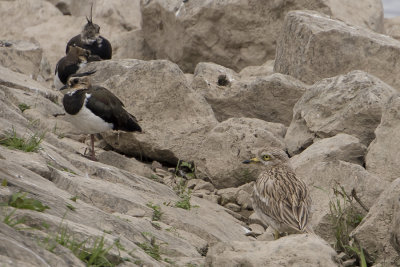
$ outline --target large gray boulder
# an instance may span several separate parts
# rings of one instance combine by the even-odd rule
[[[379,32],[383,31],[383,21],[382,4],[380,0],[335,1],[321,0],[273,1],[265,1],[259,0],[253,1],[241,0],[205,1],[156,0],[141,2],[144,35],[146,41],[155,53],[156,58],[166,58],[176,63],[186,72],[192,72],[198,62],[211,61],[238,71],[247,66],[262,65],[266,61],[275,57],[276,42],[282,33],[282,27],[285,16],[288,11],[306,9],[319,11],[352,24],[368,27]]]
[[[400,185],[400,179],[395,179],[386,189],[375,202],[367,215],[362,221],[361,223],[351,234],[359,243],[362,248],[374,259],[375,264],[380,264],[392,266],[400,266],[400,257],[396,250],[398,247],[393,247],[390,240],[393,233],[398,233],[398,229],[392,229],[395,213],[397,217],[398,211],[394,208],[398,208]]]
[[[206,133],[217,124],[213,111],[204,98],[189,86],[184,75],[177,65],[167,61],[160,60],[147,62],[138,60],[110,60],[108,61],[94,62],[87,65],[82,71],[96,69],[96,73],[92,75],[94,83],[102,85],[110,90],[122,100],[128,111],[137,117],[143,130],[142,134],[122,132],[118,134],[114,132],[103,133],[103,136],[107,142],[116,149],[128,155],[151,159],[176,165],[178,159],[190,160],[199,149]]]
[[[304,93],[307,90],[308,86],[296,79],[286,75],[276,74],[251,77],[247,75],[240,75],[230,69],[211,63],[199,63],[196,67],[193,78],[192,85],[193,89],[201,93],[212,107],[216,117],[220,122],[232,117],[243,117],[256,118],[271,122],[283,123],[288,126],[291,121],[293,114],[293,107],[298,100]]]
[[[400,91],[400,81],[399,77],[400,69],[400,64],[393,59],[400,57],[400,42],[387,36],[376,33],[364,28],[346,24],[345,22],[339,20],[335,20],[328,16],[310,11],[294,11],[287,14],[280,38],[277,45],[276,56],[274,71],[292,76],[308,84],[312,84],[322,79],[346,73],[353,70],[362,70],[374,75]]]
[[[211,180],[215,187],[220,188],[235,187],[253,180],[257,179],[258,170],[251,165],[242,164],[243,161],[249,159],[260,147],[271,146],[279,147],[285,149],[283,138],[286,129],[283,124],[266,122],[258,119],[244,118],[232,118],[218,124],[207,134],[198,151],[193,154],[197,168],[200,177],[206,176]]]
[[[398,141],[400,137],[400,96],[394,96],[385,107],[381,122],[375,131],[376,139],[370,144],[366,158],[366,169],[370,172],[375,174],[383,180],[392,181],[400,176],[400,172],[398,163],[400,159],[399,151],[400,145]]]
[[[314,235],[301,234],[286,236],[274,241],[244,242],[218,243],[212,246],[206,257],[206,266],[236,267],[243,266],[249,267],[268,266],[279,267],[277,266],[287,267],[291,266],[306,267],[312,266],[319,267],[336,267],[340,265],[335,261],[336,253],[325,241]]]
[[[375,204],[376,200],[388,184],[388,183],[369,173],[361,166],[363,162],[363,157],[366,152],[366,147],[356,138],[352,136],[344,134],[339,134],[330,138],[326,138],[316,142],[301,153],[291,158],[290,161],[298,177],[304,181],[308,186],[311,194],[312,202],[312,212],[313,214],[311,223],[314,227],[314,231],[326,240],[334,241],[335,236],[330,215],[331,215],[330,205],[331,201],[335,202],[336,198],[333,189],[341,190],[341,186],[348,195],[354,190],[361,201],[368,208]],[[365,214],[361,206],[355,204],[360,214]],[[344,201],[339,198],[338,201]]]
[[[384,108],[390,97],[395,96],[398,92],[377,78],[362,71],[353,71],[345,75],[341,75],[319,81],[309,88],[296,104],[293,110],[293,119],[288,129],[285,139],[290,154],[296,154],[310,145],[315,139],[330,137],[340,133],[346,133],[357,137],[364,145],[368,145],[375,137],[374,130],[379,125]]]

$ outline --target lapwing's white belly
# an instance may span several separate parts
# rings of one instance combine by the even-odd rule
[[[68,113],[68,120],[84,133],[88,134],[92,134],[104,132],[109,130],[113,128],[113,124],[105,121],[101,118],[97,116],[93,113],[86,107],[86,102],[87,100],[90,96],[90,94],[87,94],[87,97],[83,106],[80,111],[76,114],[74,115],[69,115]]]

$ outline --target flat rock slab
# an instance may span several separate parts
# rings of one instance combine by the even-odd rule
[[[362,70],[372,74],[379,78],[388,84],[400,91],[400,63],[397,59],[400,55],[400,42],[387,36],[376,33],[364,28],[349,25],[344,22],[332,19],[325,15],[309,11],[292,11],[287,14],[283,28],[281,37],[278,41],[274,71],[292,76],[308,84],[312,84],[322,79],[346,73],[352,70]]]
[[[237,267],[241,266],[252,267],[265,266],[278,267],[287,267],[291,266],[306,267],[312,266],[319,267],[336,267],[340,265],[334,261],[336,253],[325,241],[316,236],[303,234],[301,235],[292,235],[284,237],[274,241],[244,242],[218,243],[210,248],[206,258],[206,266],[210,266]]]

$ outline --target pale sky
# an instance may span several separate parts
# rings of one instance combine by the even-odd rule
[[[400,0],[382,0],[384,8],[384,16],[387,18],[396,16],[400,16]]]

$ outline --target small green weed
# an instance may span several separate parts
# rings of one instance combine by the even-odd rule
[[[137,245],[141,248],[150,256],[156,260],[159,261],[161,260],[160,250],[158,245],[155,242],[155,238],[153,237],[152,236],[150,244],[144,243],[137,243]]]
[[[18,137],[17,136],[15,129],[13,128],[11,132],[4,137],[4,138],[0,139],[0,145],[4,146],[8,148],[21,150],[27,152],[36,152],[39,150],[39,146],[42,141],[44,137],[44,134],[40,135],[36,134],[33,135],[27,139]]]
[[[192,161],[188,161],[178,160],[177,167],[176,165],[175,171],[175,175],[182,177],[186,179],[192,179],[196,178],[195,171],[196,173],[196,168],[194,162]]]
[[[76,196],[74,196],[69,199],[75,202],[77,201],[78,197]]]
[[[176,202],[174,206],[180,208],[184,209],[189,210],[193,207],[190,202],[191,196],[191,190],[187,189],[186,185],[185,180],[182,179],[174,189],[175,191],[178,195],[180,199],[180,200]]]
[[[190,201],[191,197],[190,194],[180,195],[181,200],[180,200],[175,203],[175,207],[181,208],[186,210],[190,210],[191,209],[191,205]]]
[[[18,224],[22,224],[25,223],[25,218],[17,219],[12,217],[16,211],[16,209],[13,209],[8,215],[7,214],[3,220],[3,222],[9,226],[17,229],[18,230],[16,227]]]
[[[8,182],[7,179],[3,179],[1,185],[3,187],[7,187],[8,186]]]
[[[49,209],[49,207],[45,205],[43,205],[41,201],[31,198],[26,197],[26,193],[19,192],[13,194],[10,199],[8,205],[19,209],[28,209],[36,211],[42,212],[46,209]]]
[[[75,211],[76,209],[77,208],[72,205],[68,203],[67,205],[66,203],[66,207],[72,211]]]
[[[32,108],[30,106],[24,103],[20,103],[18,106],[22,113],[23,112],[26,110]]]
[[[149,203],[145,204],[149,207],[153,209],[153,213],[152,218],[153,221],[160,221],[161,219],[162,214],[161,209],[162,208],[158,205],[153,205],[153,203],[149,202]]]

